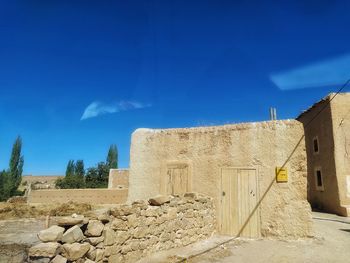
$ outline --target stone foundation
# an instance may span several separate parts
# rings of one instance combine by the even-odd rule
[[[181,197],[169,196],[158,196],[147,201],[142,200],[134,202],[130,205],[120,205],[103,214],[88,218],[75,215],[58,220],[58,226],[52,226],[48,229],[41,231],[38,235],[39,239],[43,242],[30,248],[29,252],[30,262],[134,262],[141,258],[158,251],[184,246],[209,237],[214,233],[216,227],[215,212],[212,198],[192,193],[188,193]]]

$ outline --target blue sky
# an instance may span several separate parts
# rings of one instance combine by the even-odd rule
[[[128,167],[130,135],[138,127],[158,128],[215,125],[238,122],[267,120],[269,106],[277,107],[278,118],[294,118],[303,110],[328,93],[335,90],[350,77],[350,37],[348,26],[350,22],[348,1],[226,1],[166,1],[75,1],[14,0],[0,2],[0,168],[7,168],[12,143],[18,134],[23,138],[26,174],[63,174],[69,159],[83,159],[87,167],[104,160],[110,143],[118,144],[121,167]]]

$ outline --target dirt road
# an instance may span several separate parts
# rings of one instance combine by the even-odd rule
[[[313,262],[317,263],[330,262],[337,262],[341,263],[350,262],[350,219],[327,214],[317,213],[313,213],[314,220],[315,238],[306,240],[292,241],[266,240],[237,240],[202,255],[194,258],[188,261],[194,263],[221,262],[225,263],[238,262],[242,263],[249,262],[259,263],[262,262],[276,263],[299,262]]]

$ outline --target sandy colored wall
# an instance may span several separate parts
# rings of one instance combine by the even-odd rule
[[[335,159],[337,179],[339,190],[340,205],[345,206],[350,206],[350,93],[341,93],[336,96],[331,102],[331,112],[333,123],[333,128],[335,151]]]
[[[300,121],[304,124],[307,155],[308,185],[308,199],[310,203],[314,208],[333,213],[340,213],[340,207],[339,194],[334,156],[334,148],[332,123],[330,106],[326,107],[315,119],[315,115],[329,102],[325,100],[316,104],[307,112],[300,117]],[[316,184],[315,169],[319,167],[321,168],[324,187],[323,191],[316,190]],[[318,137],[319,153],[314,153],[313,144],[314,137]]]
[[[30,191],[28,198],[28,203],[65,203],[71,201],[84,203],[95,204],[121,204],[126,202],[127,196],[127,189],[120,190],[118,189],[57,189],[53,190],[34,190]]]
[[[228,167],[253,167],[258,169],[259,191],[262,197],[272,182],[272,186],[260,205],[261,223],[261,231],[263,236],[290,236],[297,237],[309,235],[311,230],[311,218],[310,207],[306,199],[306,158],[304,141],[295,149],[296,144],[303,134],[303,126],[297,120],[254,123],[199,128],[158,130],[138,129],[133,133],[131,147],[129,189],[128,200],[142,199],[164,192],[163,182],[166,177],[167,162],[180,161],[188,164],[191,171],[191,191],[199,192],[213,197],[217,211],[217,218],[220,226],[221,172],[221,168]],[[276,184],[275,179],[275,167],[283,165],[293,151],[294,153],[286,165],[289,173],[289,182],[284,184]]]
[[[109,189],[123,189],[128,188],[129,184],[129,170],[127,169],[110,169],[109,175],[108,188]]]

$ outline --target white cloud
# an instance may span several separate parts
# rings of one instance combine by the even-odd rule
[[[270,75],[271,81],[282,90],[299,89],[301,88],[329,86],[334,85],[340,85],[346,82],[350,77],[350,54],[346,54],[342,56],[321,61],[310,64],[286,71]]]
[[[81,120],[83,120],[96,117],[101,115],[114,113],[136,109],[139,109],[152,106],[150,105],[152,104],[145,104],[135,101],[120,101],[116,103],[112,104],[106,104],[101,102],[95,101],[86,107],[86,108],[81,118]]]

